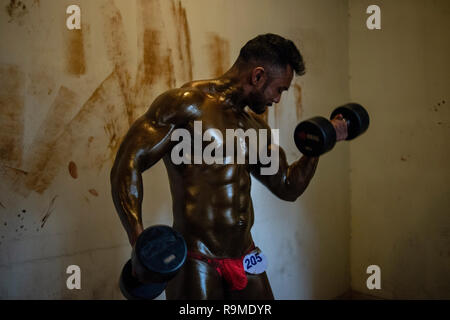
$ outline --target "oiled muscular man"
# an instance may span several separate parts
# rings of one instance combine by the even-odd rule
[[[154,101],[146,113],[133,124],[123,141],[117,155],[111,174],[112,193],[115,205],[132,247],[143,230],[141,214],[143,191],[141,174],[162,158],[167,169],[173,201],[173,228],[183,235],[188,247],[189,255],[187,261],[175,278],[170,281],[166,290],[166,299],[274,299],[265,271],[256,275],[243,272],[242,258],[255,247],[251,234],[254,217],[250,188],[252,175],[282,200],[294,201],[304,192],[314,174],[319,159],[304,156],[289,166],[283,149],[272,146],[270,139],[266,145],[267,152],[278,152],[279,167],[275,174],[262,175],[260,162],[239,164],[235,162],[220,164],[175,164],[171,157],[171,152],[177,142],[171,140],[171,134],[178,128],[187,129],[194,138],[194,121],[201,121],[203,130],[214,128],[226,136],[226,129],[266,129],[270,130],[266,122],[255,114],[262,114],[268,106],[279,102],[282,92],[289,89],[294,73],[301,75],[305,72],[301,54],[292,42],[274,34],[266,34],[249,41],[241,50],[237,60],[230,70],[217,79],[191,82],[179,88],[165,92]],[[339,117],[332,120],[339,141],[346,137],[346,123]],[[243,146],[244,151],[249,150],[250,146]]]

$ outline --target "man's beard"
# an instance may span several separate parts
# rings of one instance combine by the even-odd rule
[[[265,100],[263,95],[258,93],[259,94],[256,94],[252,93],[249,98],[249,102],[248,105],[251,110],[257,114],[263,114],[266,110],[267,104]]]

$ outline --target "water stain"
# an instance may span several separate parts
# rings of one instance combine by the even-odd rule
[[[22,156],[24,125],[24,107],[25,95],[24,91],[25,77],[18,66],[10,65],[0,65],[0,129],[0,163],[16,167],[21,165],[22,161]]]
[[[86,147],[88,151],[89,151],[89,150],[91,147],[93,140],[94,142],[94,137],[92,136],[91,135],[88,139],[88,141]]]
[[[230,46],[229,41],[225,39],[214,33],[207,33],[208,40],[207,38],[208,45],[207,43],[209,54],[209,63],[213,77],[217,77],[223,74],[227,71],[229,67],[230,53]]]
[[[155,83],[161,75],[162,76],[167,71],[164,67],[163,58],[160,53],[161,51],[161,33],[159,30],[145,29],[143,36],[144,49],[143,53],[144,77],[141,83],[148,86]]]
[[[293,84],[293,85],[295,100],[296,116],[296,120],[299,122],[302,117],[303,110],[302,103],[302,90],[300,85],[296,83]],[[275,125],[278,129],[281,125],[280,121],[282,121],[282,112],[283,104],[281,103],[275,103],[274,106],[274,119]]]
[[[33,190],[39,193],[43,193],[51,183],[56,175],[62,163],[61,158],[70,153],[70,141],[63,150],[56,149],[56,143],[59,136],[64,132],[66,124],[69,122],[69,116],[77,105],[77,97],[76,93],[63,86],[59,90],[57,95],[40,127],[36,136],[31,145],[29,154],[27,156],[28,174],[24,182],[25,188],[21,187],[18,189],[24,196],[28,195],[29,191]]]
[[[136,117],[135,113],[134,92],[132,86],[130,73],[128,63],[130,56],[130,54],[127,49],[128,46],[123,19],[121,13],[115,5],[113,1],[108,1],[104,7],[103,5],[103,11],[105,15],[105,34],[104,36],[107,47],[107,51],[109,59],[112,63],[115,71],[118,77],[120,87],[124,100],[129,126],[133,123]]]
[[[172,50],[168,48],[168,52],[164,59],[165,70],[167,70],[166,81],[166,86],[169,88],[174,88],[176,84],[175,74],[173,61],[172,60],[172,53],[171,55]]]
[[[14,190],[14,186],[15,186],[25,178],[28,173],[29,172],[24,171],[24,170],[4,165],[0,165],[0,173],[1,181],[8,185],[9,189],[11,186]]]
[[[153,100],[155,92],[153,90],[156,84],[164,84],[163,88],[159,88],[159,90],[173,88],[176,84],[174,63],[173,62],[173,49],[169,44],[169,38],[171,35],[167,33],[160,2],[153,0],[142,0],[138,2],[139,9],[141,13],[140,22],[138,30],[138,49],[141,55],[139,62],[138,72],[136,76],[135,91],[138,94],[141,101],[148,106],[148,100]]]
[[[150,86],[160,81],[164,81],[167,88],[173,88],[175,84],[174,66],[172,60],[170,48],[162,49],[161,40],[161,32],[157,30],[148,29],[144,31],[144,47],[143,62],[145,73],[144,78],[140,83],[145,86]]]
[[[41,228],[43,228],[48,219],[53,211],[54,211],[54,207],[55,201],[58,196],[54,196],[50,202],[46,211],[43,218],[41,220]]]
[[[95,189],[91,189],[87,191],[93,195],[93,196],[98,197],[99,194],[98,193]]]
[[[18,175],[28,175],[28,172],[21,169],[16,168],[4,165],[1,166],[5,169],[7,169],[13,172]]]
[[[186,9],[182,6],[180,1],[177,2],[173,1],[171,3],[171,10],[175,21],[176,27],[178,59],[179,59],[181,63],[182,69],[181,77],[183,82],[188,82],[193,80],[193,65],[191,49],[191,41],[188,20],[187,21]]]
[[[68,167],[69,174],[70,174],[72,178],[77,179],[78,177],[78,171],[76,163],[72,161],[70,161]]]
[[[4,203],[0,202],[0,207],[1,207],[5,209],[7,208],[2,204]],[[6,224],[5,223],[5,225],[6,225]]]
[[[104,164],[113,161],[122,137],[124,136],[129,127],[126,117],[127,116],[126,109],[122,103],[123,99],[120,93],[120,76],[114,70],[92,94],[77,114],[71,121],[66,128],[65,137],[61,138],[60,144],[64,144],[64,141],[72,139],[80,142],[81,152],[89,153],[90,157],[88,167],[96,166],[99,171]],[[92,126],[98,127],[99,123],[103,124],[103,135],[99,132],[95,139],[86,129]],[[86,141],[87,138],[88,143],[81,143],[81,141]]]
[[[28,8],[27,10],[26,4],[19,0],[10,0],[9,4],[5,7],[7,13],[10,18],[11,19],[7,22],[18,21],[20,26],[24,23],[21,20],[22,17],[28,13]]]
[[[66,28],[64,28],[65,39],[66,43],[66,70],[69,74],[73,75],[78,76],[82,75],[86,73],[86,66],[84,46],[83,35],[82,29],[69,30]]]
[[[278,103],[274,103],[274,117],[275,127],[278,128],[280,127],[280,125],[279,121],[281,117],[282,109],[281,111],[282,104]]]
[[[400,160],[404,162],[408,161],[408,160],[410,156],[409,155],[407,156],[401,156]]]
[[[120,140],[120,136],[118,135],[118,131],[120,131],[119,119],[108,119],[104,125],[104,129],[108,139],[108,143],[107,148],[109,149],[110,153],[110,158],[112,159],[114,158],[119,147]]]
[[[183,61],[184,68],[180,74],[188,80],[192,80],[192,62],[189,30],[185,11],[180,2],[172,2],[172,13],[178,27],[176,32],[177,46],[169,46],[166,33],[163,27],[164,23],[158,1],[149,0],[139,2],[142,12],[143,23],[138,26],[138,49],[142,55],[139,59],[137,76],[133,85],[129,70],[129,55],[122,18],[113,1],[106,2],[113,6],[106,14],[105,41],[109,59],[113,65],[113,71],[98,86],[73,117],[74,112],[80,105],[77,94],[66,87],[60,87],[26,155],[24,171],[21,165],[22,159],[23,119],[23,89],[10,90],[14,83],[25,83],[17,67],[0,68],[0,77],[7,79],[7,89],[0,88],[0,101],[2,108],[0,123],[17,124],[20,130],[7,130],[11,135],[7,137],[5,131],[0,132],[0,146],[10,151],[17,147],[17,153],[12,152],[9,163],[2,160],[1,172],[5,175],[14,175],[20,178],[15,186],[15,190],[26,197],[31,191],[42,193],[49,187],[60,170],[67,168],[71,177],[76,178],[80,167],[96,168],[101,169],[105,163],[112,162],[122,138],[138,114],[140,106],[136,104],[136,96],[140,91],[153,90],[150,86],[158,83],[167,88],[175,86],[176,82],[175,76],[176,70],[173,57]],[[80,75],[86,72],[83,33],[73,29],[65,38],[67,53],[67,71],[71,74]],[[52,94],[52,86],[42,86],[31,87],[32,94]],[[11,104],[11,97],[15,92],[21,103]],[[80,159],[73,158],[77,154],[90,155]],[[98,197],[98,192],[91,188],[90,193]],[[150,99],[141,99],[148,105]],[[11,76],[11,70],[16,72],[16,76]],[[48,216],[42,220],[44,225]],[[140,96],[148,98],[149,94]],[[95,131],[97,128],[104,132]],[[155,19],[148,19],[149,15]]]
[[[54,88],[55,88],[55,84],[54,75],[49,72],[43,68],[41,70],[35,71],[34,70],[28,74],[27,89],[27,94],[33,96],[33,102],[37,104],[40,103],[39,99],[45,99],[52,93]]]
[[[53,153],[56,154],[56,159],[51,158],[55,165],[47,165],[43,170],[48,177],[54,178],[63,163],[65,168],[70,160],[77,163],[77,168],[83,167],[101,170],[105,163],[112,162],[119,144],[119,140],[126,132],[128,128],[127,116],[123,101],[123,97],[120,91],[119,78],[116,71],[114,71],[104,79],[94,91],[90,97],[84,102],[75,116],[68,121],[64,121],[64,125],[60,134],[58,134],[52,144]],[[108,133],[103,132],[104,126],[110,123],[114,123],[112,134],[116,142],[110,143]],[[77,159],[72,157],[83,154],[90,156]],[[50,178],[45,180],[51,182]],[[46,187],[50,186],[47,182]],[[95,140],[93,134],[96,136]]]
[[[302,89],[300,85],[296,83],[293,86],[294,90],[294,94],[296,98],[296,117],[297,121],[300,121],[302,118],[303,113],[302,98]]]

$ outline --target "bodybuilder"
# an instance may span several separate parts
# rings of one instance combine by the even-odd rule
[[[158,96],[143,116],[136,120],[125,137],[117,154],[111,173],[112,196],[120,218],[132,246],[143,229],[141,211],[143,196],[143,187],[141,174],[162,159],[167,170],[173,202],[173,228],[182,234],[188,246],[188,258],[179,273],[170,281],[166,290],[166,299],[274,299],[266,273],[254,274],[245,273],[242,264],[242,258],[255,248],[251,233],[254,217],[251,195],[251,174],[279,198],[288,201],[295,201],[306,189],[317,167],[318,158],[303,156],[289,166],[283,149],[271,143],[270,136],[265,146],[268,152],[278,152],[278,170],[273,175],[263,175],[260,170],[263,166],[260,162],[239,164],[235,162],[220,164],[174,164],[171,158],[171,151],[177,143],[170,138],[175,129],[184,128],[194,136],[194,121],[201,121],[203,131],[214,127],[225,137],[227,129],[266,129],[270,134],[270,128],[260,116],[271,105],[280,101],[282,92],[288,90],[294,74],[300,75],[304,74],[303,58],[293,42],[273,34],[265,34],[250,40],[241,50],[238,58],[230,70],[217,79],[191,82],[177,89],[170,90]],[[347,132],[345,121],[339,116],[332,120],[337,132],[337,140],[345,139]],[[243,147],[247,160],[249,145]]]

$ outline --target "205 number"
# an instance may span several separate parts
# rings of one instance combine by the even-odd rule
[[[246,267],[248,269],[249,269],[254,266],[258,263],[262,261],[262,259],[259,255],[259,253],[255,253],[257,254],[251,256],[250,258],[247,258],[243,261],[247,264]]]

